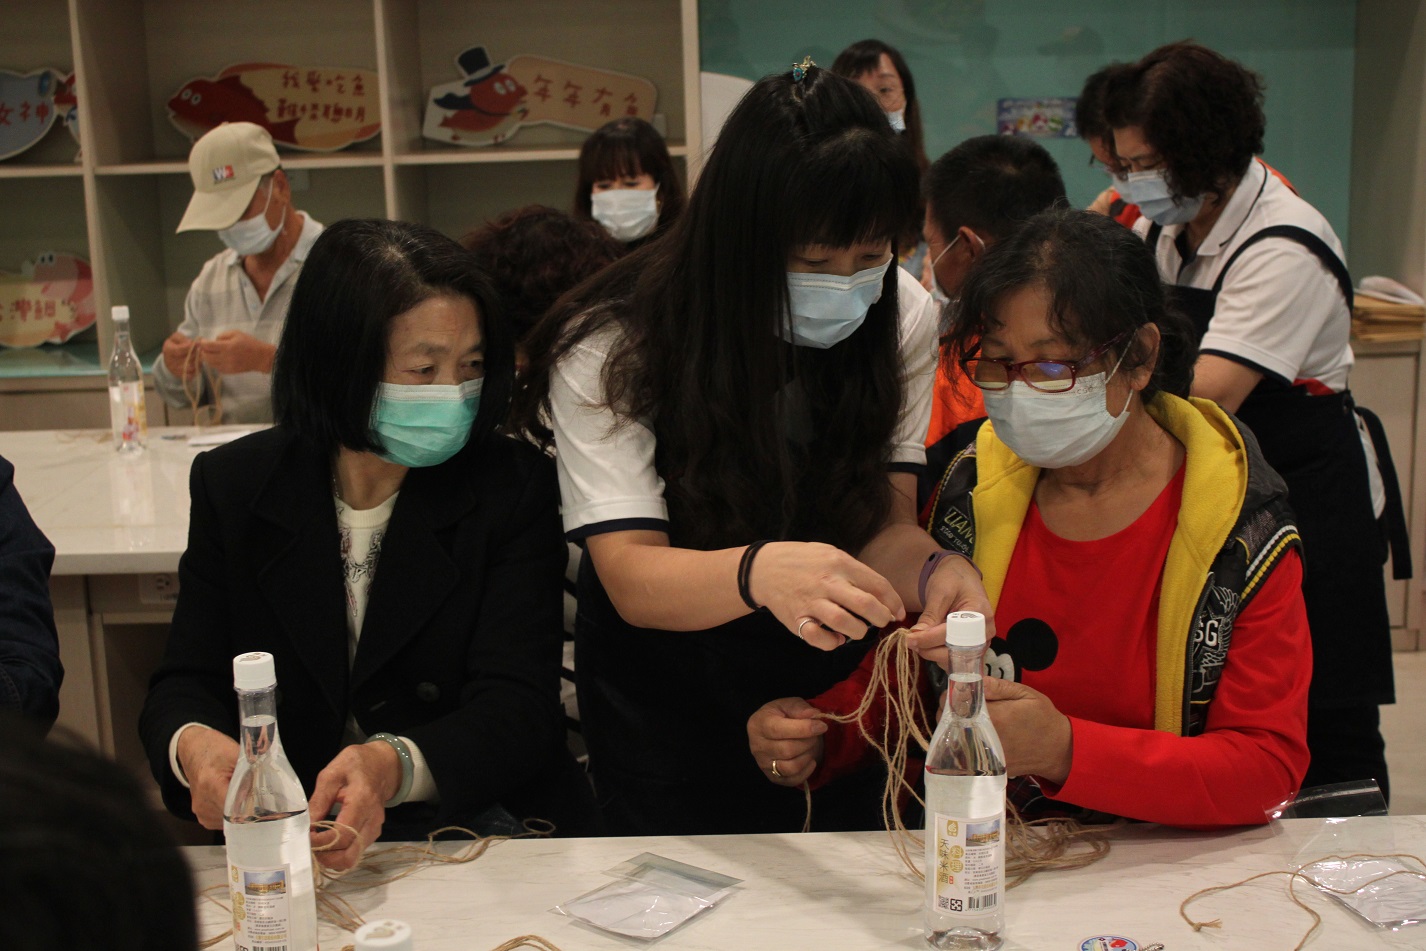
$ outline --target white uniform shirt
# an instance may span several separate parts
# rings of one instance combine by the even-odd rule
[[[212,339],[229,329],[243,332],[274,346],[279,340],[300,269],[323,226],[301,211],[302,232],[294,248],[275,273],[265,299],[260,299],[254,283],[244,270],[240,256],[228,248],[207,261],[189,289],[185,302],[185,317],[178,330],[191,339]],[[253,371],[222,376],[223,423],[272,422],[271,374]],[[161,358],[155,362],[153,373],[156,389],[169,405],[183,409],[190,405],[180,377],[170,371]],[[204,392],[202,402],[211,402],[211,393]],[[188,386],[201,385],[201,377]]]
[[[1269,238],[1252,245],[1238,258],[1224,280],[1214,316],[1200,345],[1201,353],[1226,357],[1286,384],[1314,381],[1332,392],[1345,391],[1354,357],[1350,346],[1351,314],[1336,279],[1319,258],[1301,244],[1285,238]],[[1166,283],[1211,290],[1228,260],[1245,240],[1269,226],[1296,225],[1322,239],[1337,256],[1345,260],[1340,242],[1325,218],[1259,162],[1254,160],[1191,262],[1185,263],[1175,241],[1186,225],[1166,226],[1154,250],[1161,277]],[[1135,224],[1135,232],[1145,236],[1152,224],[1146,217]]]
[[[668,530],[668,511],[664,496],[664,482],[654,467],[656,438],[648,420],[632,420],[619,427],[614,413],[603,405],[602,370],[619,329],[613,324],[579,343],[555,366],[550,378],[551,426],[555,436],[564,528],[568,536],[575,539],[613,531],[641,529]],[[913,276],[897,268],[901,357],[906,376],[905,398],[890,453],[890,466],[914,469],[925,465],[924,436],[929,425],[937,352],[938,308]]]

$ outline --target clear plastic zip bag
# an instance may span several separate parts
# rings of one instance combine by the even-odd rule
[[[741,880],[649,853],[645,853],[608,870],[617,880],[557,906],[553,911],[579,920],[605,931],[638,939],[650,940],[663,936],[726,898]]]

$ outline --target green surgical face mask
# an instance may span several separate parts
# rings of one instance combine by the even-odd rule
[[[379,385],[371,426],[384,449],[379,455],[387,461],[412,468],[438,465],[450,459],[467,444],[478,411],[483,379],[476,379],[457,385],[402,385],[383,383]]]

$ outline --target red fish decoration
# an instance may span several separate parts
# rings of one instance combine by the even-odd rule
[[[225,121],[252,122],[268,130],[277,145],[308,151],[333,151],[378,135],[381,126],[377,78],[373,71],[348,68],[305,68],[273,63],[247,63],[227,67],[215,78],[198,78],[185,83],[167,103],[171,122],[193,140]]]

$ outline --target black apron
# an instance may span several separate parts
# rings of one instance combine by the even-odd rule
[[[1405,541],[1405,515],[1386,440],[1376,417],[1356,407],[1349,392],[1313,396],[1304,388],[1264,377],[1235,414],[1258,438],[1265,460],[1284,478],[1303,544],[1304,560],[1303,588],[1314,653],[1309,706],[1317,710],[1394,703],[1390,631],[1382,569],[1390,546],[1396,577],[1410,577],[1410,553]],[[1250,236],[1225,263],[1211,290],[1169,285],[1170,297],[1193,324],[1197,341],[1207,332],[1226,275],[1243,251],[1260,240],[1277,237],[1302,244],[1321,260],[1337,279],[1350,310],[1353,300],[1352,282],[1344,264],[1320,238],[1301,228],[1274,225]],[[1366,457],[1356,425],[1358,411],[1368,422],[1387,494],[1384,533],[1372,509]],[[1155,252],[1162,228],[1154,224],[1145,238]]]
[[[606,593],[588,554],[580,564],[575,638],[578,703],[599,804],[610,833],[671,835],[788,832],[801,830],[807,809],[803,790],[773,784],[750,753],[746,720],[765,702],[784,697],[813,698],[852,674],[875,639],[871,636],[828,652],[807,645],[764,610],[706,631],[674,632],[633,627],[621,618]],[[869,769],[822,786],[813,796],[813,830],[820,831],[879,828],[885,770]]]

